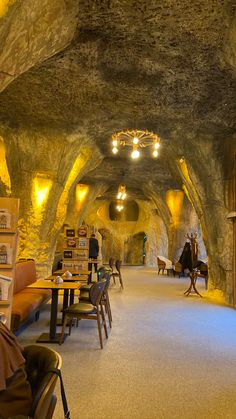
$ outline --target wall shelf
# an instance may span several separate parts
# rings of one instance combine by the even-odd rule
[[[13,265],[11,264],[0,264],[0,270],[7,269],[12,269],[13,267]]]
[[[3,306],[10,306],[11,303],[10,300],[0,300],[0,308]]]
[[[6,247],[6,253],[8,257],[10,253],[11,259],[7,259],[12,263],[0,263],[0,273],[2,276],[0,283],[1,293],[3,289],[1,284],[8,278],[10,279],[6,296],[9,299],[5,300],[0,300],[0,310],[4,315],[6,319],[6,324],[8,328],[10,328],[11,322],[11,316],[13,293],[14,286],[15,268],[18,240],[18,233],[17,228],[19,209],[19,199],[16,198],[0,197],[0,205],[1,225],[5,224],[7,228],[0,228],[0,243]],[[4,261],[3,257],[1,261]],[[3,251],[1,255],[3,256]]]

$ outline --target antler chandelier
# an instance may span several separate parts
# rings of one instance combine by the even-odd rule
[[[128,130],[119,132],[112,135],[112,147],[113,145],[112,152],[117,155],[120,146],[127,146],[132,148],[131,157],[135,159],[139,158],[140,154],[140,149],[147,147],[152,147],[152,156],[156,158],[159,155],[158,150],[160,146],[160,139],[155,133],[147,131],[142,130],[138,130]]]

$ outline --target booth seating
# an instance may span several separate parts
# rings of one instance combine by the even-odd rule
[[[158,275],[162,270],[162,273],[163,275],[166,270],[168,275],[173,273],[173,266],[172,261],[162,256],[158,255],[157,257],[158,271]]]
[[[26,287],[36,281],[36,269],[34,260],[23,260],[16,263],[15,277],[14,286],[12,308],[11,326],[11,330],[15,332],[19,329],[19,327],[33,316],[35,316],[36,321],[39,317],[40,308],[51,298],[51,290],[37,289],[31,289]]]

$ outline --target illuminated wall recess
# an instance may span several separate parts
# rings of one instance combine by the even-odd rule
[[[76,207],[77,211],[80,211],[83,204],[86,199],[87,196],[89,191],[89,186],[84,184],[78,184],[76,187]]]
[[[3,139],[0,136],[0,181],[5,185],[7,193],[10,193],[11,191],[11,183],[9,174],[6,160],[5,147]]]
[[[0,17],[3,17],[7,12],[9,7],[15,3],[17,1],[15,0],[0,0]]]
[[[173,224],[176,225],[180,222],[180,220],[183,204],[184,194],[182,190],[168,190],[166,194],[166,202],[169,209],[171,213],[172,219]]]
[[[33,201],[36,207],[39,208],[43,208],[45,205],[47,201],[53,182],[51,178],[45,174],[38,173],[34,179],[33,182]]]

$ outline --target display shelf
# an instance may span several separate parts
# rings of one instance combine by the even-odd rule
[[[1,197],[0,200],[0,253],[1,261],[11,262],[9,263],[0,263],[0,283],[1,295],[7,297],[7,299],[0,300],[0,310],[5,316],[6,320],[6,324],[10,329],[12,302],[14,285],[15,269],[16,256],[17,252],[18,236],[17,226],[19,210],[19,199],[13,198]]]
[[[12,269],[13,268],[13,264],[0,264],[0,270],[8,269]]]
[[[14,229],[8,229],[0,228],[0,235],[1,233],[8,234],[16,234],[16,230]]]
[[[11,303],[10,300],[0,300],[0,307],[5,306],[10,306]]]

